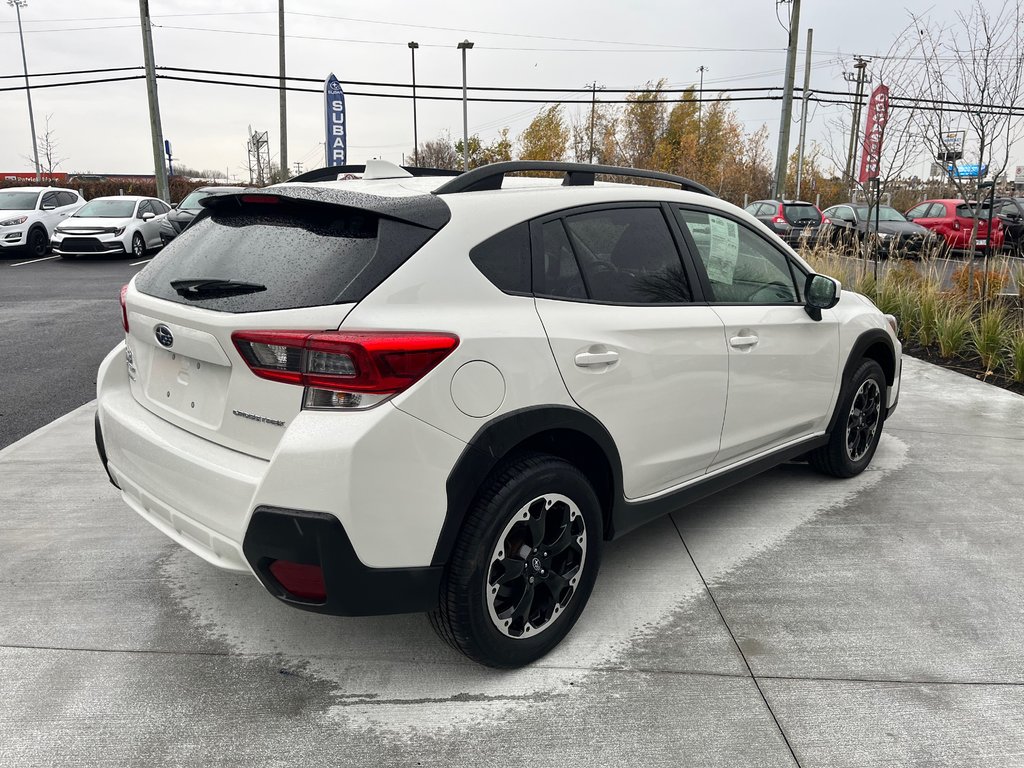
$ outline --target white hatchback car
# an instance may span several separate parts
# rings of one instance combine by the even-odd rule
[[[78,193],[70,189],[30,187],[11,187],[0,190],[0,253],[17,250],[27,250],[30,255],[41,257],[45,255],[53,232],[57,225],[79,210],[85,203]]]
[[[843,478],[868,466],[899,393],[901,348],[892,320],[865,298],[814,272],[759,221],[687,179],[646,171],[562,163],[512,162],[482,167],[450,179],[418,178],[390,163],[368,163],[361,180],[335,181],[340,169],[325,169],[264,190],[209,198],[201,215],[121,292],[125,338],[102,363],[98,376],[97,448],[111,479],[131,508],[181,545],[219,567],[253,573],[273,596],[295,607],[343,616],[428,611],[438,634],[469,657],[491,666],[519,666],[541,657],[571,629],[592,591],[605,541],[782,462],[805,456],[814,469]],[[595,173],[669,182],[677,189],[629,184],[595,184]],[[506,179],[507,173],[540,170],[565,177]]]
[[[160,199],[136,196],[109,196],[95,198],[87,203],[72,216],[56,227],[51,243],[53,252],[66,258],[102,254],[111,255],[126,254],[143,259],[148,249],[161,248],[160,227],[171,207]]]

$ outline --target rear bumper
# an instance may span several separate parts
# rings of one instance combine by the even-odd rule
[[[328,614],[354,616],[423,612],[434,608],[437,602],[443,567],[370,568],[360,561],[344,528],[336,517],[329,514],[261,506],[254,511],[243,544],[244,554],[257,577],[270,593],[285,603],[306,610]],[[327,596],[325,601],[317,602],[298,598],[288,592],[271,573],[270,566],[276,559],[318,566],[322,569]]]
[[[96,440],[100,458],[127,505],[173,540],[214,565],[230,570],[254,572],[271,593],[292,605],[320,612],[347,615],[395,613],[421,610],[436,603],[441,568],[430,565],[447,510],[446,479],[466,444],[388,404],[366,411],[349,413],[301,412],[289,425],[270,460],[250,456],[199,437],[156,416],[133,399],[121,343],[103,361],[98,376]],[[322,563],[329,587],[329,603],[311,604],[288,595],[266,570],[273,559]]]

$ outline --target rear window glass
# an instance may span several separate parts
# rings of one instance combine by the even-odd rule
[[[973,218],[975,215],[975,206],[971,204],[962,204],[956,206],[956,216],[966,218]]]
[[[821,217],[816,207],[812,205],[801,205],[787,204],[783,206],[785,216],[789,222],[794,223],[798,222],[805,223],[820,223]]]
[[[431,237],[434,230],[390,219],[361,209],[320,203],[283,201],[277,205],[234,206],[203,215],[165,248],[136,278],[136,286],[141,292],[164,299],[215,310],[241,313],[307,307],[359,301],[403,263]],[[182,297],[170,283],[177,281],[202,281],[206,280],[249,284],[256,289],[247,292],[209,291],[211,295]]]
[[[474,247],[470,252],[470,258],[474,265],[497,287],[503,292],[529,294],[531,290],[531,257],[529,224],[524,222],[503,231]]]

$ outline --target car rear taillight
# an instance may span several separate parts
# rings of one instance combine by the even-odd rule
[[[122,315],[122,320],[123,328],[126,333],[129,331],[128,315],[126,305],[126,296],[128,288],[127,284],[120,289],[120,303]]]
[[[344,331],[239,331],[232,334],[232,339],[242,358],[255,375],[268,380],[305,387],[304,407],[312,409],[366,409],[382,402],[410,387],[447,357],[459,343],[458,337],[451,334],[412,332]]]
[[[786,218],[784,214],[784,205],[779,205],[776,215],[773,217],[772,222],[775,224],[788,224],[788,220]]]
[[[831,224],[831,220],[827,217],[823,215],[822,218],[822,224]]]
[[[297,563],[284,560],[275,560],[270,564],[269,569],[271,573],[284,589],[293,596],[301,599],[322,602],[326,600],[327,594],[321,566],[317,565]]]

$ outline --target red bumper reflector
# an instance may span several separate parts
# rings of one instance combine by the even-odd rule
[[[326,600],[327,595],[322,568],[317,565],[303,564],[282,560],[276,560],[269,567],[270,572],[286,591],[300,599],[322,602]]]

